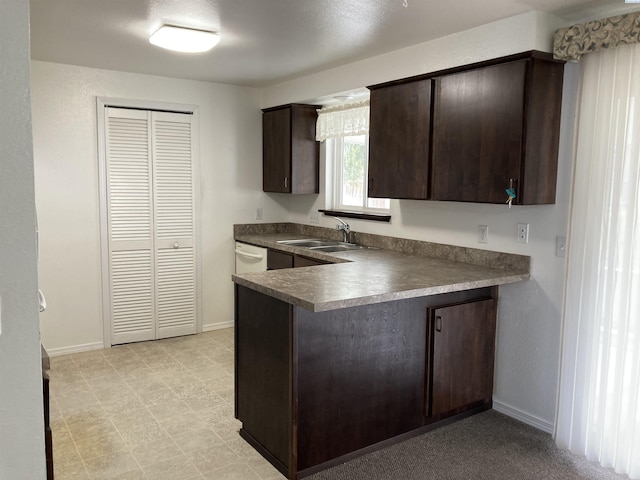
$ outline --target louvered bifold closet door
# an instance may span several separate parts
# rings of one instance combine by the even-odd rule
[[[153,239],[152,178],[150,147],[151,126],[148,111],[108,108],[106,114],[107,221],[109,249],[109,283],[112,344],[155,339],[155,303]]]
[[[196,333],[196,272],[194,206],[194,177],[192,157],[192,115],[162,112],[152,112],[152,127],[155,221],[155,260],[157,324],[157,338],[162,338]]]

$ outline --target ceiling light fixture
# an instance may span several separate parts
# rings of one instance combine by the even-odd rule
[[[167,49],[180,52],[195,53],[205,52],[213,48],[219,42],[220,37],[217,32],[194,29],[169,25],[164,25],[149,37],[149,42],[154,45]]]

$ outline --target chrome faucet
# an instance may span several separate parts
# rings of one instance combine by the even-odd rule
[[[350,232],[351,232],[349,224],[348,224],[339,218],[337,217],[331,217],[334,218],[340,222],[336,227],[337,230],[341,230],[343,233],[343,241],[347,243],[350,243]]]

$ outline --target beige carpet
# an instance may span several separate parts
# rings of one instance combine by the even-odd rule
[[[623,480],[629,477],[625,475],[620,475],[557,448],[550,435],[491,410],[423,435],[308,477],[309,480],[456,480],[464,479],[483,480],[570,480],[577,479],[600,480]]]

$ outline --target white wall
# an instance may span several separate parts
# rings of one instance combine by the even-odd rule
[[[1,0],[0,5],[0,94],[0,227],[0,479],[34,480],[45,479],[44,433],[42,395],[42,381],[37,302],[37,287],[33,155],[31,143],[31,125],[29,79],[29,29],[28,3],[21,0]]]
[[[544,51],[551,51],[552,43],[552,33],[564,23],[560,19],[538,12],[531,12],[488,24],[462,32],[321,72],[315,74],[274,85],[264,89],[262,102],[263,108],[294,102],[312,102],[325,97],[375,84],[467,64],[534,49]]]
[[[532,277],[529,282],[501,287],[497,342],[494,403],[498,408],[550,432],[554,420],[557,385],[562,297],[564,278],[564,259],[555,256],[555,237],[566,235],[571,177],[574,105],[577,78],[575,65],[566,69],[556,205],[515,207],[510,210],[505,206],[443,202],[405,201],[391,200],[392,223],[387,224],[354,220],[350,222],[353,230],[528,255],[532,257]],[[558,20],[538,13],[530,13],[500,21],[441,39],[270,87],[263,92],[263,106],[321,98],[331,94],[330,88],[336,93],[381,82],[533,49],[546,50],[551,44],[551,33],[558,24]],[[322,195],[297,197],[291,206],[291,221],[310,224],[310,213],[326,206]],[[530,244],[520,244],[515,240],[517,223],[530,223]],[[477,242],[479,224],[489,225],[489,242],[486,246]],[[321,216],[322,226],[335,226],[335,220]]]
[[[37,204],[40,228],[40,285],[47,295],[48,307],[41,320],[43,343],[52,354],[102,347],[101,279],[96,104],[97,96],[199,105],[202,221],[202,278],[203,324],[206,329],[233,320],[233,298],[231,276],[233,265],[232,224],[254,221],[255,207],[264,206],[264,222],[287,220],[288,197],[270,199],[262,192],[260,91],[254,89],[32,61],[33,125]]]

